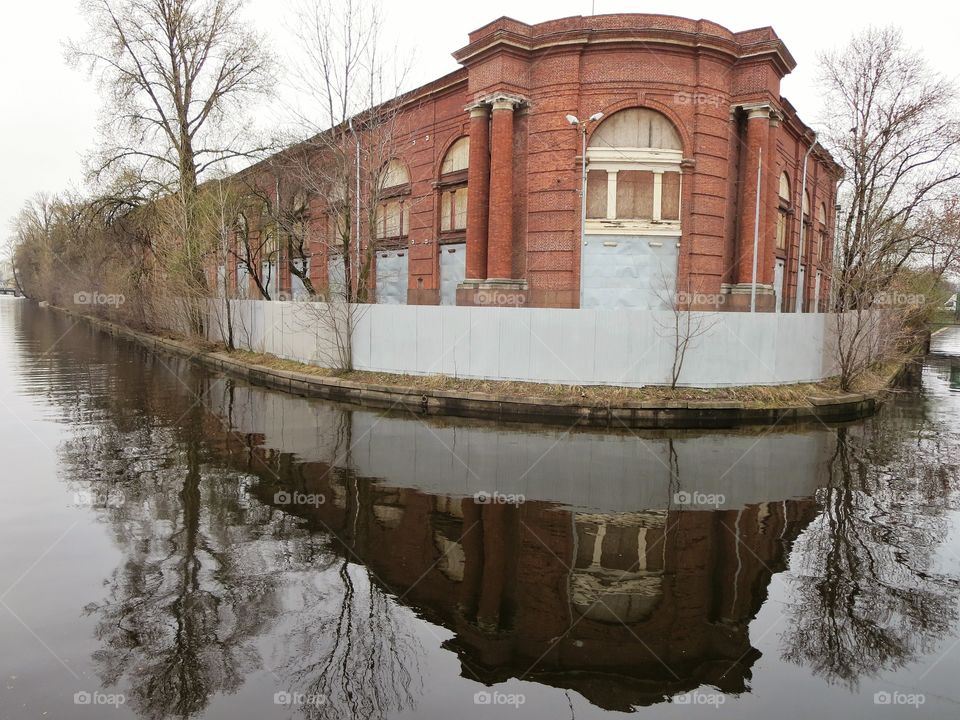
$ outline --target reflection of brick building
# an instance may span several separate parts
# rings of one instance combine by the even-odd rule
[[[710,22],[655,15],[610,15],[566,18],[532,26],[504,17],[470,33],[468,45],[453,53],[463,68],[414,91],[404,98],[395,158],[383,169],[386,184],[373,285],[380,302],[476,304],[480,302],[569,307],[658,307],[663,297],[678,293],[683,303],[743,310],[750,298],[758,183],[759,197],[758,308],[773,309],[775,288],[783,308],[793,308],[802,236],[804,310],[826,296],[838,167],[822,149],[814,149],[807,169],[805,198],[802,160],[814,137],[780,93],[780,80],[796,66],[793,58],[770,27],[735,33]],[[320,287],[335,279],[338,265],[323,241],[327,210],[322,199],[306,198],[290,177],[272,178],[269,162],[259,165],[265,193],[281,192],[280,204],[311,216],[310,277]],[[603,112],[600,122],[585,123],[588,169],[585,236],[580,235],[580,135],[565,116],[584,119]],[[276,270],[281,291],[292,287],[290,271],[282,259]]]
[[[529,502],[519,506],[488,504],[378,485],[317,463],[296,464],[264,457],[283,478],[281,486],[267,480],[257,491],[267,503],[278,488],[324,494],[330,501],[317,508],[285,508],[315,523],[316,530],[336,532],[347,556],[363,562],[373,574],[429,620],[444,625],[457,634],[447,645],[461,657],[465,676],[493,683],[522,675],[529,680],[574,689],[601,707],[624,710],[708,683],[730,692],[742,692],[759,653],[749,643],[749,624],[764,600],[771,573],[785,567],[789,545],[814,514],[813,500],[779,502],[717,512],[646,511],[600,515],[564,511],[545,503]]]
[[[305,519],[312,530],[329,536],[333,549],[352,561],[362,562],[376,579],[427,620],[444,626],[455,634],[446,646],[461,658],[463,676],[493,683],[516,677],[576,691],[598,706],[624,711],[706,683],[730,692],[744,692],[759,651],[750,645],[749,625],[765,600],[771,573],[785,569],[791,544],[816,512],[814,499],[751,504],[740,510],[701,511],[653,510],[601,513],[574,512],[533,500],[520,505],[489,504],[386,485],[318,461],[305,462],[265,444],[263,433],[227,431],[235,423],[197,410],[204,444],[219,461],[259,477],[250,489],[265,506],[274,506],[277,491],[323,494],[327,501],[317,507],[284,505],[277,508]],[[172,418],[184,417],[183,405],[192,402],[177,385],[157,400],[179,402],[164,411]],[[346,429],[344,448],[355,444]]]

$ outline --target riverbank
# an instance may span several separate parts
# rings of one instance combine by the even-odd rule
[[[129,339],[153,349],[172,353],[253,383],[301,395],[385,410],[405,410],[415,414],[479,418],[506,421],[623,429],[722,428],[745,426],[847,421],[869,416],[879,409],[885,392],[899,374],[900,368],[886,368],[864,378],[858,392],[844,393],[832,382],[776,386],[750,386],[710,389],[651,387],[636,388],[585,386],[560,386],[526,383],[459,379],[443,376],[418,376],[363,372],[334,373],[329,370],[268,355],[238,351],[183,338],[163,337],[62,308],[47,307],[78,318],[111,335]]]

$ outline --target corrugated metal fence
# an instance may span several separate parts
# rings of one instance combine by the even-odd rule
[[[705,387],[779,384],[814,381],[836,374],[834,355],[836,318],[827,314],[675,313],[671,311],[384,305],[351,306],[349,318],[344,308],[315,303],[232,300],[231,311],[236,343],[246,349],[324,366],[337,366],[337,333],[343,345],[347,326],[351,327],[354,369],[423,375],[440,374],[468,378],[540,382],[569,385],[669,385],[679,343],[687,339],[679,385]],[[222,301],[211,301],[211,340],[222,337],[226,314]]]

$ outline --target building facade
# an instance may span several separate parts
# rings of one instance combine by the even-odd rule
[[[383,171],[390,179],[378,222],[375,262],[368,280],[371,300],[391,303],[606,308],[666,308],[823,312],[828,297],[837,186],[842,171],[780,93],[780,81],[796,64],[771,27],[735,33],[713,23],[659,15],[620,14],[568,18],[532,25],[503,17],[471,33],[467,45],[454,53],[462,68],[404,96],[398,117],[395,154]],[[343,283],[343,265],[322,242],[308,242],[309,277],[315,286],[331,288]],[[273,281],[278,292],[297,294],[298,284],[280,253]],[[231,270],[230,283],[250,298],[250,280]],[[299,201],[318,216],[327,210],[306,199]],[[327,222],[313,217],[311,229]]]

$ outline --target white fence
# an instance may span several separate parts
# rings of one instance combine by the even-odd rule
[[[382,305],[355,306],[352,333],[353,366],[358,370],[425,375],[438,374],[467,378],[523,381],[571,385],[613,385],[636,386],[669,384],[676,354],[677,336],[688,341],[678,385],[701,387],[771,385],[821,380],[836,373],[832,339],[835,317],[827,314],[674,313],[669,311]],[[332,366],[336,354],[331,314],[324,304],[234,300],[230,306],[236,346],[302,362]],[[222,300],[211,305],[211,339],[222,340],[226,314]]]

